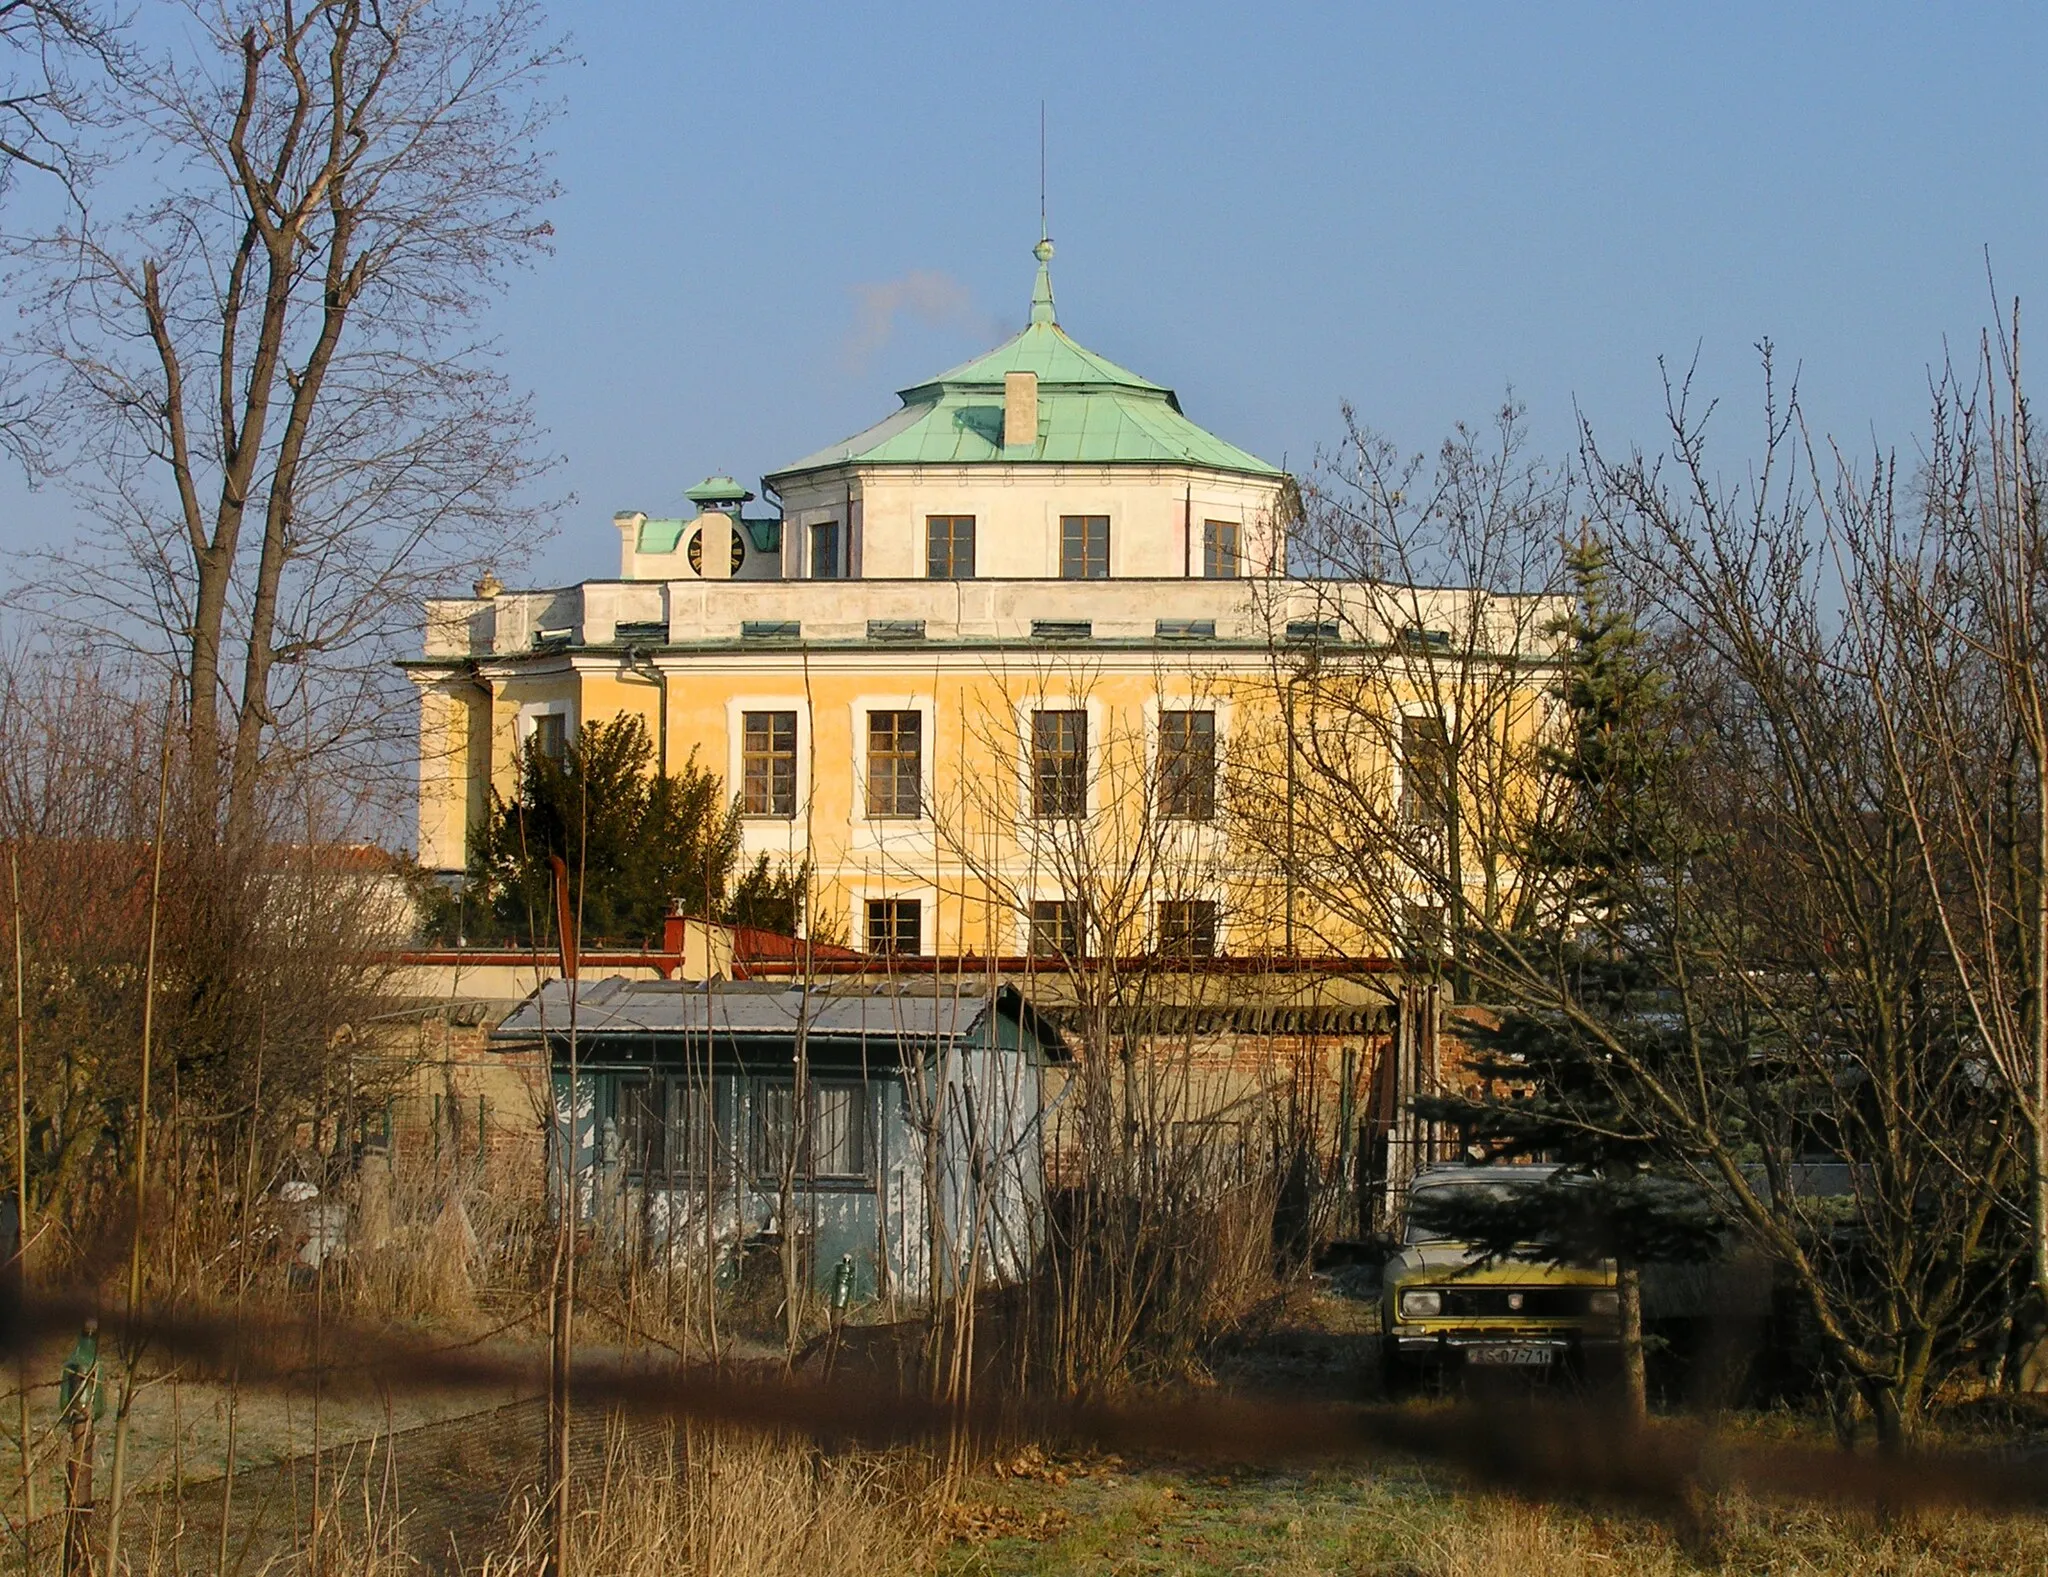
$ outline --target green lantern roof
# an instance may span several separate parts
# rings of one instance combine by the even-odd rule
[[[1052,242],[1042,239],[1034,250],[1039,264],[1029,322],[1023,331],[981,356],[899,393],[903,408],[865,431],[769,474],[768,482],[837,466],[990,463],[1102,464],[1182,464],[1255,475],[1279,476],[1279,469],[1196,426],[1183,415],[1174,392],[1141,377],[1076,343],[1057,323],[1049,275]],[[1037,375],[1040,434],[1031,449],[1004,447],[1004,376],[1025,370]]]
[[[729,476],[715,476],[707,479],[685,493],[687,499],[701,506],[723,503],[744,503],[753,499],[755,495]]]

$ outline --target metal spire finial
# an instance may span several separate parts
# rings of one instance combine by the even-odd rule
[[[1054,253],[1053,244],[1049,237],[1042,237],[1034,247],[1033,254],[1039,263],[1031,306],[1030,321],[1032,325],[1056,325],[1057,321],[1049,275],[1049,263]]]
[[[1047,220],[1046,105],[1041,99],[1040,173],[1041,235],[1032,252],[1039,265],[1033,293],[1029,322],[1033,325],[1056,325],[1057,321],[1049,275],[1049,263],[1054,251]]]

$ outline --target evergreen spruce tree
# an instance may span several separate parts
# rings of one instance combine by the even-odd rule
[[[1671,725],[1667,688],[1628,609],[1618,600],[1606,552],[1590,537],[1570,553],[1576,604],[1561,628],[1567,663],[1557,691],[1567,711],[1567,737],[1544,757],[1553,807],[1525,851],[1526,877],[1539,898],[1517,941],[1524,955],[1552,961],[1557,998],[1601,1018],[1603,1030],[1653,1053],[1656,1039],[1676,1032],[1658,1011],[1660,938],[1675,921],[1669,896],[1687,844],[1671,790],[1684,761]],[[1554,1160],[1561,1169],[1546,1183],[1512,1190],[1448,1191],[1437,1201],[1416,1200],[1416,1219],[1428,1229],[1471,1243],[1481,1258],[1616,1266],[1624,1392],[1634,1417],[1646,1409],[1640,1270],[1648,1263],[1700,1260],[1715,1252],[1720,1231],[1709,1204],[1690,1183],[1657,1172],[1658,1144],[1630,1118],[1628,1094],[1601,1048],[1565,1017],[1536,1005],[1507,1003],[1494,1024],[1471,1030],[1479,1093],[1417,1102],[1424,1115],[1457,1126],[1482,1156]]]
[[[590,940],[643,946],[658,941],[671,908],[698,915],[724,915],[740,848],[739,819],[717,776],[700,768],[693,757],[676,773],[657,775],[647,730],[638,716],[626,714],[582,727],[559,754],[550,754],[532,740],[519,756],[517,785],[509,799],[494,792],[488,816],[472,835],[467,887],[459,911],[439,917],[442,930],[459,920],[465,940],[544,941],[551,933],[554,900],[550,856],[562,857],[569,873],[571,901],[579,910],[582,934]],[[764,870],[748,873],[750,908],[782,895]]]

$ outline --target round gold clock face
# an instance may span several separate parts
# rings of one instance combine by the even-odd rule
[[[701,528],[691,534],[687,547],[687,559],[692,572],[700,576],[703,572],[703,533]],[[745,558],[745,548],[739,528],[735,525],[731,536],[730,573],[735,576],[739,574]]]

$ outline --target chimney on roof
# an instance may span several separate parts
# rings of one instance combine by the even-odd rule
[[[641,528],[649,518],[642,511],[619,511],[612,517],[621,537],[621,558],[620,579],[625,580],[637,579],[637,559]]]
[[[1037,375],[1030,371],[1012,371],[1005,374],[1004,387],[1004,426],[1003,443],[1005,448],[1035,447],[1038,439],[1038,398]]]

